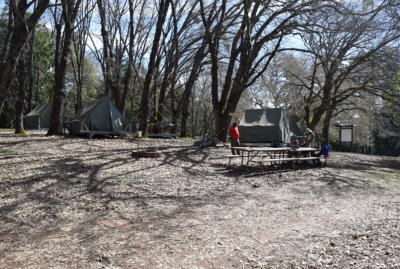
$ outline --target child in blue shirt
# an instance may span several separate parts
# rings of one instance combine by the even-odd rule
[[[326,158],[330,156],[329,148],[328,146],[327,139],[323,137],[322,137],[320,141],[321,143],[321,149],[318,155],[322,155]]]

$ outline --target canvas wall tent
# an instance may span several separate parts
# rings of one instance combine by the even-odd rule
[[[300,129],[297,123],[297,121],[293,118],[289,118],[289,127],[291,132],[298,137],[303,135],[303,133]]]
[[[97,131],[100,134],[107,134],[107,132],[111,134],[115,133],[119,133],[123,131],[123,123],[122,116],[111,100],[107,95],[103,97],[89,103],[79,111],[77,112],[72,121],[68,123],[68,129],[70,133],[76,135],[89,133],[90,132],[96,134]]]
[[[240,143],[270,143],[277,142],[290,143],[290,136],[294,134],[301,135],[300,131],[295,121],[291,123],[283,108],[274,108],[270,109],[250,109],[245,111],[239,123]]]
[[[52,104],[50,103],[46,103],[48,104],[43,104],[37,107],[29,113],[24,117],[24,128],[28,130],[33,130],[38,129],[49,128],[50,122],[50,117]]]

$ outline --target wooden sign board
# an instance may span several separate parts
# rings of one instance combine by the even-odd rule
[[[353,142],[353,129],[351,128],[340,128],[340,138],[341,142],[351,142],[349,143]]]

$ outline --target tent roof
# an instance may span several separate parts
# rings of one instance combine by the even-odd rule
[[[240,122],[239,126],[275,126],[280,123],[279,122],[281,118],[283,115],[283,109],[281,108],[273,108],[269,109],[250,109],[246,110],[241,119]]]
[[[39,116],[44,112],[48,109],[46,108],[50,108],[51,104],[52,103],[44,103],[46,104],[42,104],[34,108],[31,112],[26,115],[27,116]]]
[[[75,114],[74,119],[78,119],[84,116],[94,109],[98,105],[111,100],[109,96],[105,96],[90,102],[81,109]]]

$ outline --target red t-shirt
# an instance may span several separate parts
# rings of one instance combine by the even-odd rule
[[[238,127],[236,127],[232,126],[231,128],[230,126],[229,132],[230,138],[235,139],[239,139],[239,134]]]

